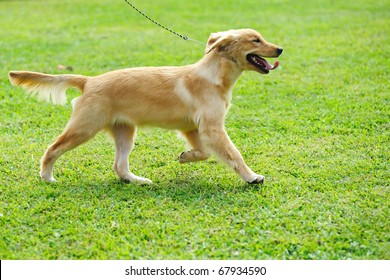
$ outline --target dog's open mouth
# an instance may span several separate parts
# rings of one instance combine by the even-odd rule
[[[247,60],[262,72],[268,74],[270,70],[273,70],[277,68],[279,64],[279,61],[276,61],[273,66],[267,61],[263,58],[255,54],[248,54],[247,56]]]

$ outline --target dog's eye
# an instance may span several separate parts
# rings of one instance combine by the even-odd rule
[[[262,41],[258,38],[257,38],[253,40],[253,42],[258,43],[260,43]]]

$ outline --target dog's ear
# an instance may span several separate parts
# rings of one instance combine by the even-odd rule
[[[205,51],[205,54],[207,54],[217,48],[221,49],[225,47],[231,43],[234,39],[234,37],[228,32],[220,32],[216,33],[212,33],[209,38],[207,44]]]

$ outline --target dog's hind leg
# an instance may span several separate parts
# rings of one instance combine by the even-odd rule
[[[136,127],[123,124],[117,124],[109,128],[114,138],[116,149],[116,153],[113,168],[119,177],[124,181],[129,183],[150,184],[153,182],[149,179],[137,176],[129,171],[129,166],[128,157],[130,153],[134,146],[134,141],[136,133]]]
[[[193,130],[193,131],[186,132],[182,132],[182,133],[186,138],[188,142],[191,146],[193,149],[189,151],[182,152],[179,156],[179,163],[183,163],[200,161],[208,159],[210,156],[210,154],[206,152],[202,143],[200,139],[199,134],[197,130]]]
[[[46,151],[41,160],[40,175],[43,181],[54,182],[55,180],[53,176],[53,169],[55,161],[63,154],[68,151],[75,148],[83,143],[87,142],[90,139],[103,127],[98,121],[89,122],[84,119],[76,117],[72,117],[68,123],[64,131],[57,139],[53,144],[48,147]]]

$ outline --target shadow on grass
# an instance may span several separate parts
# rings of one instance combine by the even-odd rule
[[[186,181],[179,178],[174,179],[169,182],[147,185],[127,184],[115,178],[107,181],[103,180],[92,182],[84,180],[70,184],[55,183],[53,187],[56,191],[65,195],[70,192],[73,197],[80,199],[92,200],[97,198],[100,202],[105,203],[104,201],[129,202],[135,202],[138,204],[153,199],[161,201],[167,200],[184,205],[193,205],[197,203],[207,204],[208,201],[214,204],[218,201],[226,203],[233,200],[237,197],[251,197],[256,196],[263,197],[267,188],[267,185],[251,185],[243,182],[233,185],[207,181],[206,179],[200,178],[190,181]]]

